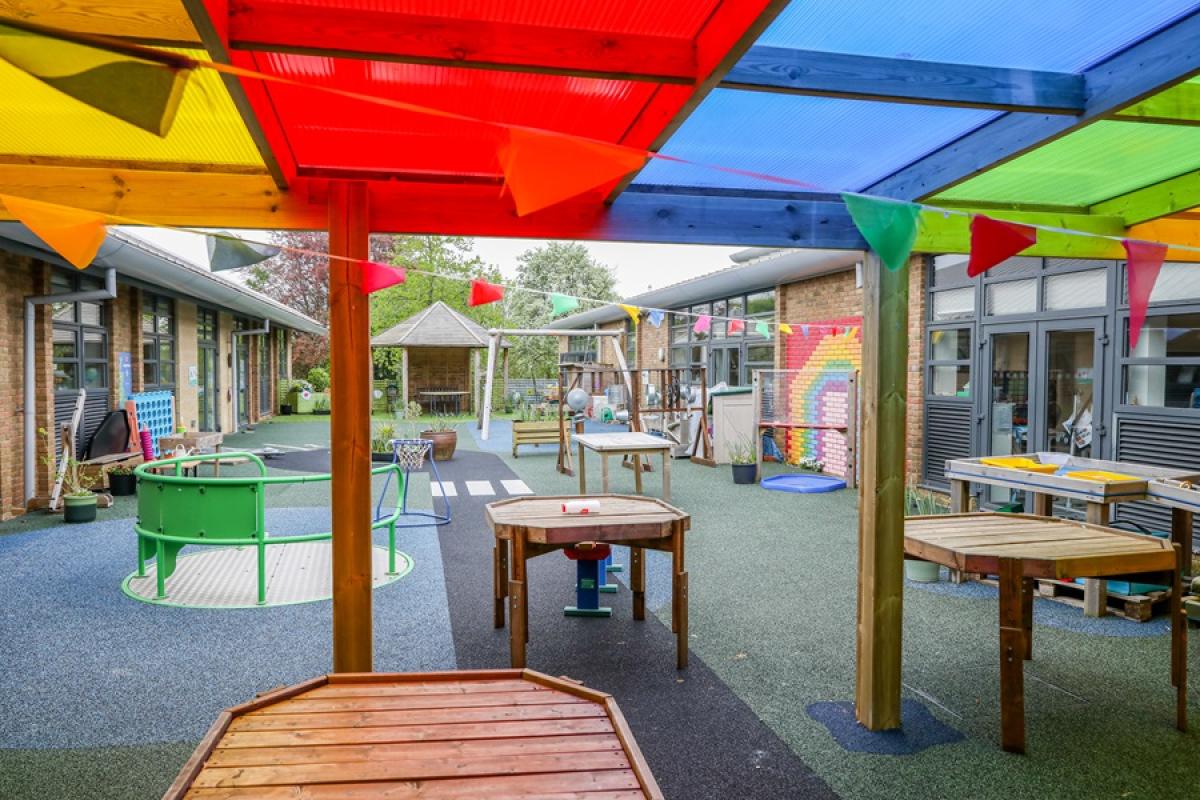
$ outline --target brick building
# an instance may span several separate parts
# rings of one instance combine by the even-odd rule
[[[36,496],[47,493],[53,468],[44,464],[46,441],[41,434],[27,442],[26,409],[25,314],[32,308],[34,430],[54,431],[70,420],[81,389],[85,392],[84,416],[77,440],[82,449],[108,410],[120,407],[127,395],[145,391],[170,391],[175,399],[176,424],[192,430],[229,432],[272,415],[278,406],[279,380],[289,377],[291,331],[323,333],[321,325],[271,299],[165,251],[126,230],[111,230],[91,267],[78,271],[64,262],[21,225],[2,222],[0,232],[0,404],[9,411],[0,418],[0,519],[24,513],[29,487]],[[35,474],[32,487],[26,486],[26,447],[33,447]],[[74,298],[55,302],[56,294]]]

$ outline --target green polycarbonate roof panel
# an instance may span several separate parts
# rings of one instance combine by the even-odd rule
[[[1105,59],[1151,33],[1200,8],[1198,0],[976,0],[793,0],[758,40],[757,44],[821,51],[1004,67],[1077,72]]]
[[[940,193],[934,200],[961,203],[968,201],[1069,206],[1087,206],[1200,168],[1200,127],[1116,121],[1099,121]]]

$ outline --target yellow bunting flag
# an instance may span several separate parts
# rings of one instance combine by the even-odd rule
[[[780,324],[778,327],[779,333],[785,335],[791,335],[793,332],[791,326],[787,324]]]
[[[634,306],[623,304],[619,304],[619,307],[623,309],[636,326],[639,322],[640,316],[640,309]]]
[[[97,213],[54,204],[6,195],[0,195],[0,199],[12,215],[67,261],[78,269],[85,269],[90,265],[106,237],[105,217]]]

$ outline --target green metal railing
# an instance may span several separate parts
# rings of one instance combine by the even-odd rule
[[[135,525],[138,541],[138,577],[144,577],[146,560],[153,556],[156,562],[157,599],[166,598],[165,580],[174,572],[179,551],[187,545],[230,546],[254,546],[257,550],[258,605],[266,602],[265,552],[268,545],[329,540],[333,532],[267,537],[265,526],[265,489],[270,486],[318,483],[331,480],[331,475],[268,476],[266,467],[259,457],[249,452],[223,452],[163,459],[140,465],[134,470],[138,480],[138,515]],[[401,514],[404,474],[397,464],[387,464],[372,468],[372,476],[395,473],[396,499],[393,512],[372,520],[372,530],[386,527],[388,531],[388,575],[396,575],[396,522]],[[197,471],[201,464],[243,459],[257,468],[258,475],[201,477],[185,474],[185,470]]]

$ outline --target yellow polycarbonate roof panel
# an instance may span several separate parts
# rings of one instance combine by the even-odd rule
[[[167,136],[161,138],[93,108],[62,93],[0,59],[0,155],[36,158],[113,162],[118,165],[143,162],[166,169],[172,166],[207,165],[233,168],[237,171],[266,170],[261,156],[218,73],[202,68],[191,72],[173,127]],[[207,59],[205,51],[178,50],[196,58]]]

